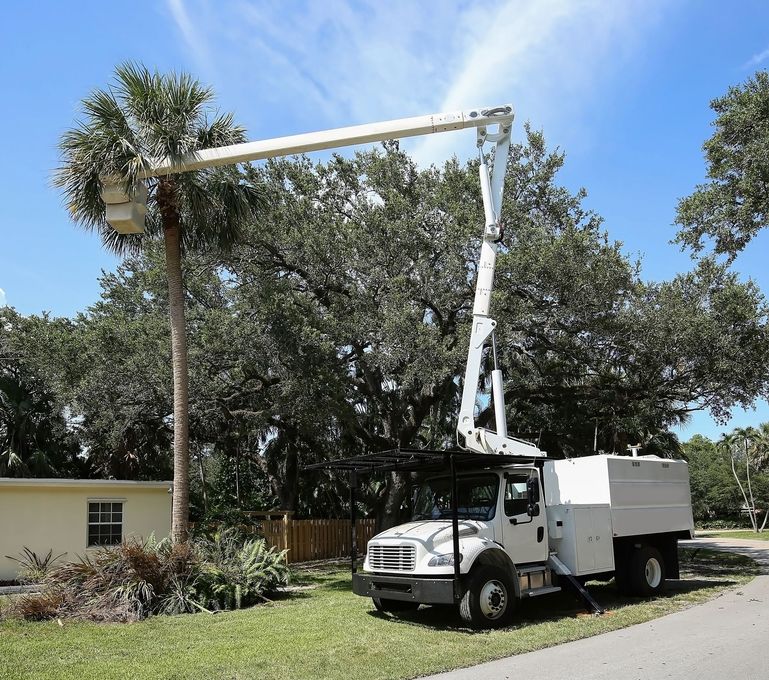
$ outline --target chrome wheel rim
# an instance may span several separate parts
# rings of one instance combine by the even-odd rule
[[[496,619],[502,616],[506,609],[508,601],[507,591],[503,583],[497,580],[490,580],[481,589],[479,598],[481,611],[487,619]]]
[[[662,571],[660,563],[657,559],[652,557],[648,559],[645,568],[645,575],[646,581],[649,587],[654,588],[658,587],[660,585],[662,578]]]

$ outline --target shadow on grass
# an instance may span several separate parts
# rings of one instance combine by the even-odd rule
[[[656,596],[644,598],[623,595],[617,590],[613,581],[589,581],[587,586],[592,596],[607,610],[615,610],[632,605],[655,602],[663,603],[667,600],[684,597],[707,589],[732,587],[739,582],[735,577],[760,574],[760,567],[751,559],[744,556],[705,549],[680,549],[681,580],[669,580],[665,591]],[[572,590],[566,588],[561,592],[542,597],[516,601],[516,608],[513,624],[506,629],[514,629],[532,624],[589,614],[584,604]],[[379,612],[373,608],[367,612],[369,616],[399,624],[432,629],[482,635],[487,632],[471,629],[460,617],[456,607],[448,605],[422,606],[417,610],[395,614]],[[336,572],[315,576],[320,590],[339,592],[352,590],[350,573]]]
[[[516,608],[513,622],[504,629],[513,630],[535,623],[539,623],[590,614],[575,593],[565,589],[559,593],[537,598],[516,601]],[[738,582],[733,580],[699,578],[695,579],[669,581],[667,590],[655,597],[646,598],[623,596],[615,587],[613,581],[609,583],[589,583],[588,588],[592,596],[609,611],[640,603],[665,600],[715,587],[728,587]],[[449,605],[437,605],[435,606],[422,606],[418,610],[393,614],[383,613],[373,609],[366,613],[373,617],[401,624],[444,631],[451,631],[483,635],[489,631],[472,629],[460,617],[456,607]]]

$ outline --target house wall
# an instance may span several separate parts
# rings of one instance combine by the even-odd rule
[[[75,560],[87,550],[88,502],[95,500],[123,501],[123,534],[125,538],[134,537],[146,538],[153,533],[159,539],[170,534],[171,497],[167,486],[148,488],[110,485],[68,486],[0,485],[0,580],[10,580],[16,577],[19,565],[5,556],[17,557],[25,546],[39,554],[45,554],[51,548],[55,554],[67,553],[63,560]]]

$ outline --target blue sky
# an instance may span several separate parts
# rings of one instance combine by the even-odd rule
[[[3,3],[0,13],[0,73],[6,94],[0,113],[0,157],[4,159],[0,185],[0,297],[24,313],[73,314],[97,300],[99,271],[114,268],[117,260],[102,250],[97,238],[73,228],[50,181],[57,162],[56,141],[77,115],[79,100],[94,88],[108,83],[115,63],[131,59],[162,69],[189,70],[216,88],[221,108],[234,111],[253,139],[448,110],[512,102],[516,108],[518,136],[525,119],[544,131],[550,143],[568,153],[562,181],[572,188],[587,187],[589,205],[604,216],[610,236],[623,242],[627,253],[642,258],[644,277],[661,280],[691,267],[689,256],[670,243],[676,201],[704,177],[701,144],[710,133],[709,101],[769,62],[769,4],[756,0],[730,4],[692,0],[502,0],[389,1],[385,2],[199,0],[61,3],[49,2]],[[422,163],[439,162],[452,154],[467,156],[475,151],[473,135],[467,132],[409,141],[406,146]],[[769,235],[763,235],[736,262],[737,271],[769,291],[765,254]],[[700,413],[683,433],[684,438],[697,431],[716,437],[724,428]],[[737,413],[730,427],[769,419],[769,407],[761,403],[757,412]]]

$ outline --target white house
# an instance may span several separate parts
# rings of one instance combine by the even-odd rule
[[[54,555],[66,553],[64,560],[73,560],[98,547],[116,544],[129,537],[146,538],[153,533],[158,539],[170,535],[172,482],[148,482],[144,481],[0,478],[0,580],[11,580],[16,577],[19,564],[8,557],[18,557],[24,546],[43,556],[52,548]]]

